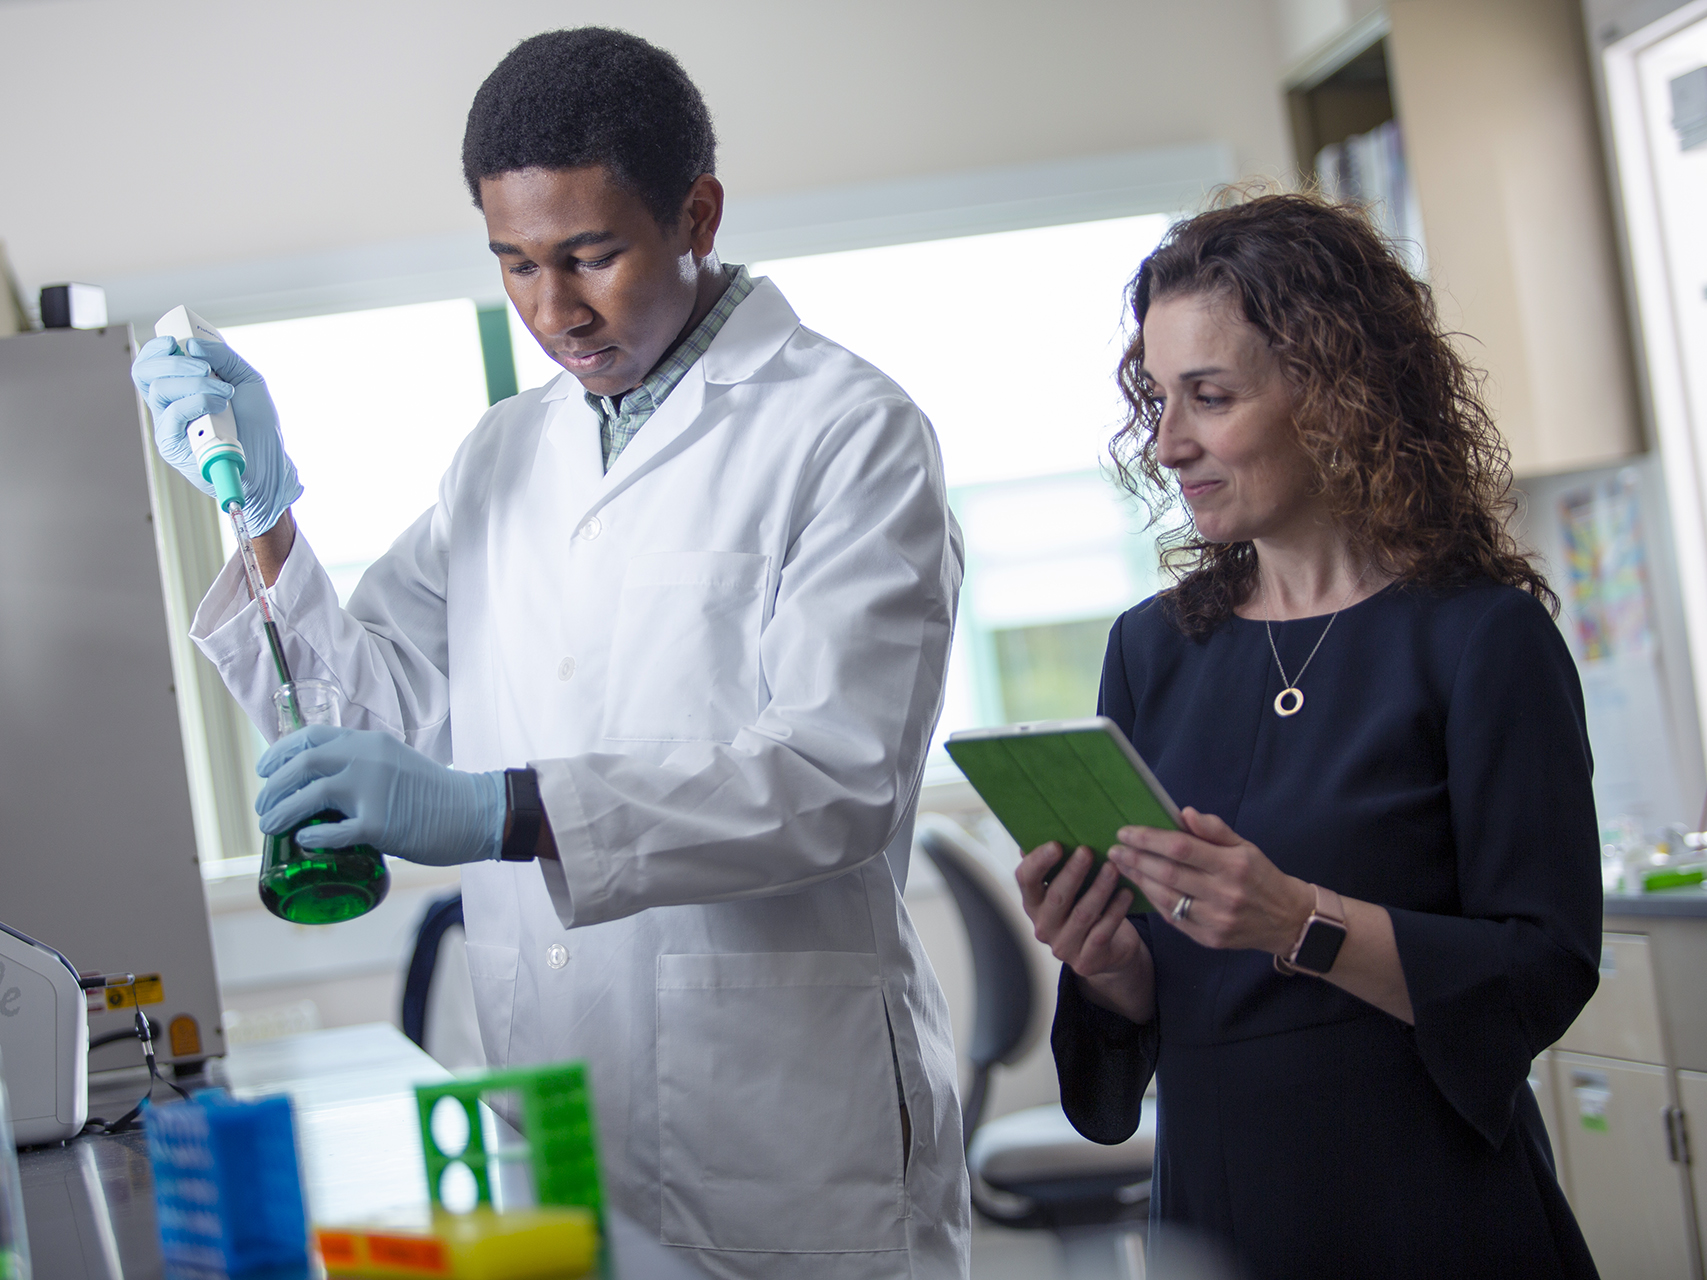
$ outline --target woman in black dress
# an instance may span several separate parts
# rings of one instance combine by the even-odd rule
[[[1526,1080],[1531,1061],[1566,1029],[1596,987],[1601,903],[1597,832],[1580,687],[1545,581],[1504,528],[1510,467],[1472,373],[1448,345],[1429,296],[1358,213],[1307,196],[1269,195],[1182,222],[1143,264],[1130,292],[1137,332],[1120,368],[1131,416],[1114,449],[1131,489],[1183,498],[1190,520],[1163,545],[1176,585],[1123,614],[1111,633],[1099,699],[1185,810],[1187,832],[1129,828],[1080,898],[1092,858],[1051,845],[1029,853],[1017,872],[1028,914],[1063,965],[1053,1043],[1065,1112],[1086,1137],[1113,1144],[1133,1132],[1150,1077],[1157,1077],[1158,1141],[1152,1196],[1152,1259],[1174,1238],[1209,1237],[1257,1277],[1595,1276],[1594,1265],[1559,1187],[1541,1115]],[[1133,916],[1116,868],[1142,889],[1153,909]]]

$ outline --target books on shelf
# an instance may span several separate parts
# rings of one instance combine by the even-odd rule
[[[1315,166],[1318,183],[1325,194],[1337,199],[1366,205],[1375,223],[1397,247],[1415,276],[1424,276],[1427,267],[1419,203],[1410,176],[1398,122],[1390,120],[1365,133],[1353,135],[1340,142],[1323,147],[1317,154]]]

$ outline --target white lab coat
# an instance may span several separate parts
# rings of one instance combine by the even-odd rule
[[[337,681],[351,704],[344,723],[382,729],[463,770],[534,765],[562,862],[473,865],[462,872],[469,958],[485,1048],[493,1066],[582,1058],[590,1062],[610,1201],[720,1277],[964,1277],[970,1214],[946,1002],[901,901],[922,764],[940,705],[963,557],[930,424],[903,392],[871,366],[801,325],[776,286],[763,279],[607,474],[602,474],[598,422],[569,375],[493,407],[457,453],[434,506],[367,572],[346,610],[300,535],[275,588],[293,672]],[[199,609],[192,634],[254,720],[270,730],[272,674],[238,567],[229,564]],[[912,1124],[911,1151],[903,1153],[898,1083]]]

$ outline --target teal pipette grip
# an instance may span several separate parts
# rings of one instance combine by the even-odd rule
[[[227,510],[233,502],[241,506],[244,501],[241,479],[244,468],[244,459],[240,451],[222,452],[209,457],[203,466],[203,475],[213,486],[218,506],[221,511]]]

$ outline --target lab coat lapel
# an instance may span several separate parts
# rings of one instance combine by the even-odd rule
[[[597,501],[605,501],[628,486],[636,476],[648,469],[661,457],[673,452],[672,446],[697,422],[705,402],[706,388],[703,357],[690,368],[665,400],[642,426],[605,475]]]
[[[535,441],[517,458],[515,480],[499,494],[490,511],[486,569],[489,599],[499,620],[484,640],[494,656],[489,669],[490,695],[480,714],[489,717],[496,759],[516,760],[560,754],[559,748],[538,738],[539,704],[545,693],[563,685],[556,666],[564,655],[576,653],[574,601],[550,585],[565,582],[579,512],[592,504],[603,481],[597,418],[580,393],[578,384],[566,372],[541,400],[546,417]]]
[[[580,383],[565,371],[541,398],[549,416],[534,461],[532,490],[536,490],[552,511],[551,521],[533,527],[559,529],[564,541],[607,496],[608,480],[603,467],[599,418],[586,401]]]
[[[555,496],[574,527],[581,515],[597,501],[604,479],[599,421],[596,414],[586,402],[580,384],[566,371],[558,377],[542,398],[550,416],[542,436],[538,465],[549,467],[552,485],[558,487]]]
[[[702,410],[721,387],[743,382],[780,350],[799,326],[799,319],[777,288],[767,277],[756,280],[753,290],[732,313],[703,356],[690,369],[620,455],[605,478],[594,504],[602,504],[662,461],[667,460],[702,421]],[[590,512],[582,508],[581,519]]]

